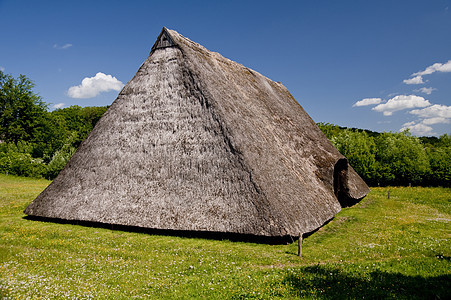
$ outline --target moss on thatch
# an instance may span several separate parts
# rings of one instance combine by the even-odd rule
[[[56,179],[26,208],[25,213],[32,216],[177,231],[218,232],[262,236],[294,236],[315,230],[333,217],[341,208],[340,202],[350,203],[364,197],[369,189],[282,84],[274,82],[258,73],[208,50],[173,31],[164,28],[147,58],[134,77],[123,89],[117,98]]]

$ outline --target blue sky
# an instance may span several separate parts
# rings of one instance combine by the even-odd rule
[[[145,59],[163,26],[173,29],[207,48],[257,71],[273,80],[282,82],[316,122],[327,122],[343,126],[369,129],[375,131],[397,131],[409,127],[416,135],[439,135],[451,132],[451,0],[345,1],[169,1],[94,1],[36,1],[0,0],[0,18],[2,25],[0,44],[0,70],[15,77],[23,73],[36,83],[35,90],[51,108],[74,105],[87,106],[109,105],[114,101],[121,87],[131,79]]]

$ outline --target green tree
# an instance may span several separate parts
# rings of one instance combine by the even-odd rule
[[[34,83],[22,74],[17,79],[0,71],[0,172],[25,176],[54,178],[67,162],[81,142],[86,138],[96,123],[107,109],[107,107],[86,107],[72,106],[68,108],[56,110],[52,112],[47,112],[47,106],[38,95],[33,92]]]
[[[434,186],[441,185],[439,186],[450,187],[451,185],[451,138],[448,134],[443,134],[433,145],[429,144],[426,150],[429,159],[430,167],[430,172],[428,176],[428,184]]]
[[[344,130],[345,129],[336,125],[328,123],[320,122],[316,124],[319,127],[329,140],[330,140],[335,136],[340,135],[338,134]]]
[[[82,107],[76,105],[65,108],[56,110],[50,113],[54,118],[62,118],[65,124],[65,128],[69,135],[76,131],[77,134],[77,138],[72,139],[73,146],[78,147],[80,143],[84,140],[91,131],[97,122],[105,112],[108,107]]]
[[[425,150],[419,138],[413,136],[407,131],[399,133],[383,133],[376,137],[375,141],[377,150],[376,153],[376,179],[379,183],[384,184],[407,185],[411,183],[416,185],[421,184],[425,180],[427,175],[430,171],[430,164]]]
[[[375,161],[376,146],[373,138],[369,136],[366,132],[347,129],[348,130],[342,130],[335,136],[331,140],[335,147],[348,159],[349,163],[362,178],[369,184],[373,183],[376,169],[376,159]]]
[[[36,130],[41,126],[42,120],[47,112],[47,107],[40,97],[32,91],[34,83],[25,76],[21,74],[17,79],[0,71],[0,140],[6,142],[31,141]]]

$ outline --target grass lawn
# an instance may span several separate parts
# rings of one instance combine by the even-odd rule
[[[46,299],[50,298],[79,299],[93,298],[108,299],[153,298],[157,299],[192,298],[217,299],[283,299],[298,298],[341,299],[449,299],[451,295],[451,248],[449,223],[451,219],[451,190],[442,188],[373,188],[370,194],[354,207],[343,209],[330,223],[303,241],[303,258],[297,257],[297,243],[286,245],[270,245],[152,235],[73,225],[35,221],[24,219],[23,209],[50,183],[46,180],[0,175],[0,298],[13,299]],[[391,196],[387,200],[388,189]]]

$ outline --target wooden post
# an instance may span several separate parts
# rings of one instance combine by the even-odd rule
[[[298,256],[301,257],[302,257],[302,233],[299,234],[298,247]]]
[[[390,199],[390,190],[388,190],[387,199]]]

